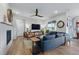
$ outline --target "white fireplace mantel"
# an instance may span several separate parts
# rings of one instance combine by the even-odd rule
[[[5,54],[6,54],[7,49],[11,44],[13,40],[13,26],[8,25],[4,23],[0,23],[0,55]],[[11,39],[8,45],[7,45],[6,32],[7,30],[11,30],[12,35],[11,33]]]

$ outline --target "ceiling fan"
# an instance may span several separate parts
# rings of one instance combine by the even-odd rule
[[[42,17],[44,17],[38,14],[38,12],[39,14],[38,9],[36,9],[35,13],[36,14],[32,16]]]

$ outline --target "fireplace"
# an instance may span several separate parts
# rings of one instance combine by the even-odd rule
[[[11,38],[11,30],[7,30],[6,34],[7,38],[7,44],[10,42]]]

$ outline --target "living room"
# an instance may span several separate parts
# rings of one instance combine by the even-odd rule
[[[74,4],[68,3],[54,3],[56,4],[52,3],[35,3],[37,4],[33,3],[18,3],[20,4],[16,3],[2,3],[3,4],[0,4],[1,8],[0,6],[0,28],[1,26],[0,33],[1,37],[0,38],[1,42],[0,40],[0,54],[3,55],[8,55],[6,54],[11,55],[41,55],[39,54],[45,55],[49,55],[47,54],[51,55],[56,54],[62,55],[65,54],[69,55],[70,54],[78,54],[79,49],[77,45],[79,41],[79,40],[76,39],[79,39],[78,27],[79,23],[79,18],[78,14],[79,16],[78,10],[79,10],[78,6],[79,4],[77,3],[72,3]],[[73,46],[75,46],[76,44],[77,48]],[[72,49],[70,52],[71,47]],[[62,52],[65,51],[67,52]],[[71,52],[74,51],[76,52]],[[75,48],[77,49],[74,49]]]

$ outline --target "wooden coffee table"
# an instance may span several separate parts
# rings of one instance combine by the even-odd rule
[[[37,50],[33,48],[36,46],[36,42],[41,40],[36,37],[33,37],[29,39],[33,40],[32,41],[32,54],[34,54],[34,51]]]
[[[41,40],[35,37],[31,37],[33,38],[29,38],[34,42],[39,41]]]

